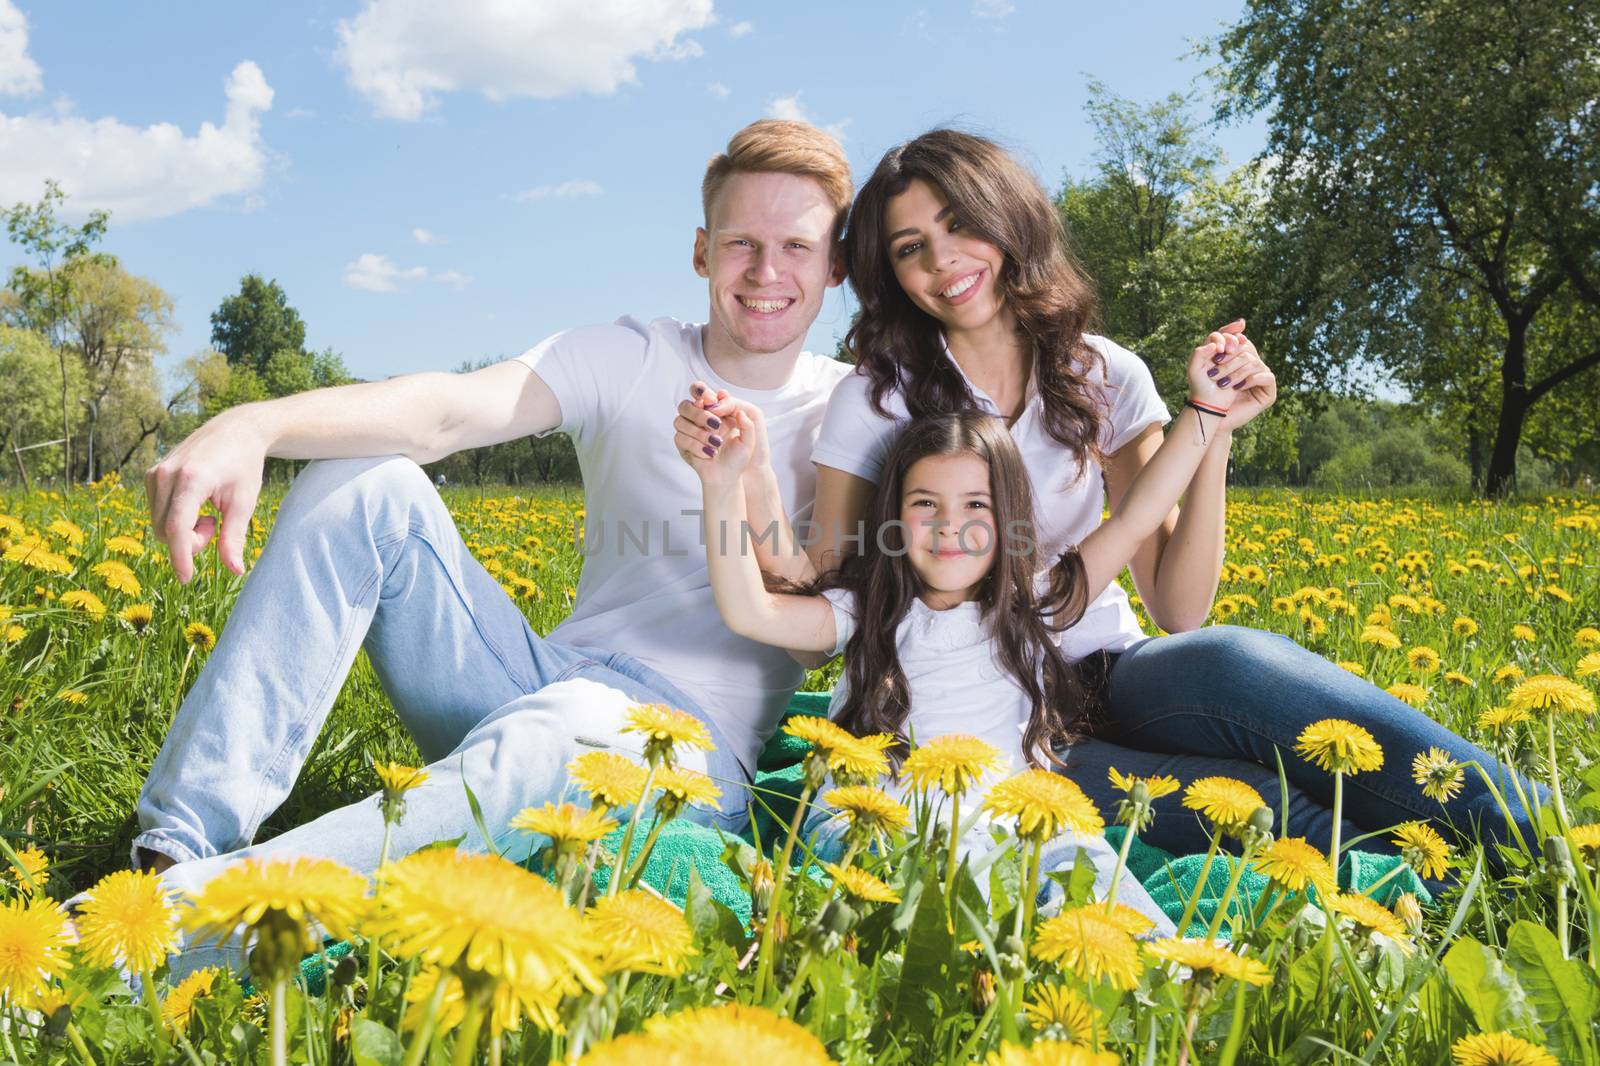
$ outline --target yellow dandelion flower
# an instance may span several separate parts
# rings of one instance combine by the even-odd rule
[[[1121,1060],[1115,1052],[1097,1051],[1091,1047],[1080,1044],[1041,1040],[1028,1047],[1006,1042],[984,1060],[984,1066],[1119,1066]]]
[[[116,535],[107,539],[104,545],[107,551],[116,554],[131,557],[141,557],[145,554],[145,550],[140,540],[134,537],[126,535]]]
[[[67,955],[70,939],[66,914],[55,902],[39,898],[26,899],[18,897],[0,905],[0,1003],[27,1004],[67,970],[69,962]]]
[[[1431,747],[1426,751],[1415,756],[1412,766],[1413,779],[1421,788],[1424,795],[1443,803],[1448,802],[1463,788],[1465,776],[1464,769],[1449,753],[1437,747]]]
[[[1433,828],[1424,822],[1408,822],[1396,827],[1393,843],[1401,849],[1402,858],[1421,876],[1435,879],[1442,878],[1452,866],[1449,846]]]
[[[1600,628],[1592,627],[1583,627],[1574,632],[1574,643],[1581,648],[1600,648]]]
[[[1600,851],[1600,822],[1571,827],[1571,834],[1575,842],[1592,860]]]
[[[1052,983],[1039,983],[1032,986],[1024,1006],[1024,1011],[1033,1028],[1043,1033],[1058,1032],[1068,1039],[1087,1043],[1093,1038],[1099,1014],[1082,996],[1066,986]]]
[[[1479,630],[1479,624],[1469,616],[1459,616],[1452,622],[1452,630],[1456,635],[1468,637],[1475,635]]]
[[[529,1017],[541,1029],[560,1032],[562,1028],[559,1012],[561,997],[556,990],[502,980],[495,983],[488,1019],[491,1035],[520,1031],[523,1016]],[[465,1018],[467,1004],[464,985],[456,974],[433,967],[424,967],[415,975],[406,991],[407,1008],[401,1020],[401,1029],[414,1032],[420,1027],[441,978],[446,982],[445,991],[436,1011],[433,1022],[436,1033],[447,1033],[458,1027]]]
[[[1404,950],[1410,951],[1412,937],[1402,921],[1391,911],[1370,897],[1351,893],[1340,893],[1329,898],[1328,906],[1337,914],[1349,919],[1361,930],[1380,933],[1392,940]]]
[[[1325,896],[1334,890],[1335,885],[1332,867],[1322,852],[1302,838],[1287,837],[1274,840],[1263,852],[1252,860],[1252,865],[1279,888],[1291,892],[1302,892],[1308,884]]]
[[[1496,706],[1487,709],[1478,715],[1477,724],[1480,729],[1490,733],[1498,740],[1515,725],[1530,721],[1531,716],[1527,710],[1502,706]]]
[[[1360,662],[1348,660],[1338,661],[1337,665],[1342,668],[1358,677],[1366,677],[1367,672],[1364,666]]]
[[[857,785],[832,790],[822,797],[824,804],[838,809],[844,813],[853,828],[878,836],[905,828],[910,824],[910,814],[907,808],[881,789],[871,786]]]
[[[73,570],[72,562],[65,556],[50,549],[48,543],[37,537],[27,536],[5,548],[3,555],[5,561],[18,563],[46,573],[65,575],[71,574]]]
[[[893,738],[876,737],[858,738],[827,719],[815,716],[794,715],[785,721],[784,733],[812,744],[830,772],[856,780],[873,780],[887,772],[889,765],[886,751]]]
[[[86,539],[84,531],[76,523],[64,518],[55,519],[47,528],[49,532],[53,533],[62,538],[75,547],[81,547]]]
[[[1414,671],[1424,675],[1434,673],[1440,668],[1441,660],[1439,652],[1431,647],[1424,645],[1419,645],[1408,650],[1406,656],[1408,664]]]
[[[1104,832],[1104,823],[1094,804],[1074,782],[1059,774],[1039,769],[1029,769],[996,784],[984,800],[984,808],[999,816],[1016,818],[1016,835],[1030,842],[1052,839],[1066,829],[1088,835]]]
[[[547,836],[558,851],[582,851],[587,844],[602,839],[618,826],[618,822],[593,809],[580,808],[571,803],[546,803],[543,807],[522,809],[509,823],[511,828]]]
[[[408,766],[397,762],[378,763],[374,760],[373,767],[380,781],[384,793],[399,796],[425,783],[429,776],[427,769]]]
[[[685,806],[717,808],[716,800],[722,795],[720,789],[707,774],[672,766],[664,766],[656,772],[653,787],[659,790],[656,808],[665,817],[673,817]]]
[[[135,975],[150,974],[163,963],[176,940],[177,916],[169,894],[157,876],[141,871],[126,870],[111,873],[95,885],[79,908],[77,926],[84,955],[97,965],[125,967]]]
[[[1162,938],[1145,945],[1146,952],[1154,958],[1190,969],[1197,974],[1204,973],[1216,978],[1227,978],[1258,986],[1268,984],[1271,979],[1270,971],[1259,959],[1244,957],[1211,941],[1191,941],[1178,938]]]
[[[42,851],[34,847],[29,847],[14,852],[21,867],[20,871],[14,864],[2,867],[6,880],[16,886],[23,895],[33,895],[42,890],[49,880],[48,859]]]
[[[187,624],[183,631],[183,638],[187,643],[200,652],[209,652],[216,645],[216,634],[206,623],[195,621]]]
[[[1387,687],[1384,691],[1414,708],[1421,709],[1428,700],[1430,693],[1425,687],[1409,683],[1399,682]]]
[[[104,617],[106,609],[104,603],[93,593],[83,589],[74,589],[61,593],[57,601],[63,606],[83,612],[97,621]]]
[[[153,608],[150,604],[137,603],[126,606],[118,612],[118,618],[133,629],[137,633],[144,633],[153,619]]]
[[[1087,982],[1105,980],[1115,988],[1130,990],[1136,987],[1143,968],[1136,939],[1096,907],[1079,907],[1046,920],[1037,927],[1033,953],[1037,958],[1052,962]]]
[[[1584,686],[1557,675],[1545,674],[1531,677],[1521,682],[1507,695],[1507,706],[1530,711],[1551,711],[1576,714],[1591,715],[1596,712],[1596,699],[1594,693]]]
[[[1198,811],[1224,833],[1236,834],[1246,825],[1254,812],[1266,805],[1258,791],[1237,779],[1217,776],[1198,779],[1186,788],[1182,802],[1185,808]]]
[[[1456,1066],[1560,1066],[1558,1059],[1542,1048],[1507,1032],[1468,1035],[1456,1041],[1451,1048],[1452,1059]]]
[[[834,880],[839,887],[852,896],[864,902],[887,903],[898,903],[902,899],[893,888],[872,874],[853,866],[843,866],[823,862],[822,867]]]
[[[1535,630],[1530,626],[1521,623],[1511,626],[1511,635],[1514,640],[1525,642],[1534,642],[1537,638]]]
[[[948,734],[921,745],[911,752],[901,768],[901,777],[911,781],[915,789],[921,791],[936,786],[948,796],[961,796],[988,772],[999,768],[1003,757],[997,748],[976,737],[964,734]]]
[[[1389,650],[1396,650],[1402,646],[1402,641],[1393,631],[1381,625],[1368,625],[1363,630],[1359,638],[1362,643],[1374,645]]]
[[[11,624],[0,629],[0,636],[3,636],[5,644],[14,644],[20,642],[26,635],[26,630],[21,625]]]
[[[654,894],[641,889],[631,889],[600,899],[584,919],[594,942],[601,947],[601,966],[604,972],[638,971],[673,976],[681,972],[686,958],[697,953],[693,946],[693,934],[681,910]]]
[[[77,706],[82,706],[87,704],[88,700],[88,695],[80,690],[67,689],[57,693],[57,698],[70,705]]]
[[[1097,916],[1105,918],[1132,936],[1139,937],[1153,929],[1155,922],[1140,911],[1121,903],[1116,903],[1109,906],[1101,902],[1080,904],[1077,908],[1065,908],[1059,913],[1067,913],[1073,909],[1092,909],[1097,912]]]
[[[641,800],[647,776],[646,769],[634,761],[614,752],[594,751],[576,757],[567,767],[571,780],[600,809],[607,809],[632,806]]]
[[[1373,736],[1365,728],[1341,719],[1324,719],[1309,726],[1300,734],[1295,751],[1326,771],[1352,774],[1379,769],[1383,764],[1384,758],[1382,750]]]
[[[1524,676],[1524,671],[1515,664],[1508,664],[1497,669],[1492,676],[1491,681],[1497,684],[1518,680]]]
[[[138,596],[142,588],[136,576],[128,566],[116,560],[107,560],[93,565],[89,570],[102,579],[108,587],[131,596]]]
[[[162,1015],[175,1029],[188,1030],[195,1001],[211,994],[222,971],[216,967],[207,967],[191,972],[175,987],[170,990],[162,1003]]]
[[[253,859],[231,865],[206,884],[181,919],[182,927],[199,938],[231,939],[241,925],[248,927],[243,937],[247,951],[258,939],[263,927],[279,932],[298,928],[304,954],[318,947],[306,926],[314,922],[332,935],[343,938],[349,936],[368,908],[366,878],[331,860],[300,857],[272,860]],[[298,963],[298,959],[276,961],[281,965]]]
[[[653,762],[661,758],[670,758],[675,751],[688,750],[711,750],[714,746],[707,726],[692,715],[659,702],[633,705],[627,711],[627,724],[623,728],[624,732],[637,733],[645,738],[645,756]]]
[[[1143,777],[1122,774],[1114,766],[1107,771],[1112,786],[1130,795],[1136,786],[1141,784],[1145,787],[1149,801],[1154,800],[1176,792],[1181,786],[1177,778],[1167,775],[1159,775],[1151,777]]]
[[[1444,675],[1444,679],[1449,682],[1465,687],[1476,687],[1475,681],[1467,675],[1458,671],[1447,671]]]
[[[395,955],[443,967],[462,966],[476,974],[575,993],[584,987],[597,992],[601,987],[591,962],[596,950],[578,914],[567,906],[559,890],[541,877],[497,856],[444,849],[431,849],[413,853],[383,868],[377,913],[366,924],[367,935],[382,937],[386,950]]]
[[[1600,675],[1600,652],[1589,652],[1580,658],[1575,665],[1575,674],[1579,677],[1589,677]]]
[[[650,1018],[643,1033],[626,1035],[594,1048],[578,1060],[577,1066],[703,1066],[716,1063],[758,1062],[765,1066],[829,1066],[832,1062],[821,1042],[798,1024],[758,1006],[731,1004],[723,1006],[694,1008],[669,1016]]]

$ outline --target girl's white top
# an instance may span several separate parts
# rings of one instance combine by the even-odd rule
[[[1069,547],[1076,544],[1101,523],[1106,498],[1100,465],[1091,461],[1080,466],[1077,456],[1045,432],[1042,399],[1030,380],[1023,412],[1010,429],[1029,475],[1034,501],[1039,567],[1046,570]],[[892,390],[883,401],[892,418],[880,416],[870,404],[870,380],[857,370],[835,386],[811,455],[814,464],[831,467],[876,483],[896,434],[910,421],[902,394]],[[1106,376],[1101,388],[1106,407],[1099,443],[1105,456],[1115,453],[1149,426],[1171,420],[1146,364],[1134,353],[1102,337],[1085,334],[1085,340],[1102,358]],[[1060,648],[1069,659],[1078,659],[1100,650],[1121,651],[1144,637],[1124,590],[1114,582],[1089,605],[1081,621],[1059,636]],[[979,409],[998,415],[998,408],[986,393],[966,379]]]

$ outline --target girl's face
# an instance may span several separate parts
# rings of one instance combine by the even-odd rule
[[[937,611],[974,599],[982,582],[994,565],[997,540],[988,464],[970,451],[953,454],[923,457],[907,470],[901,497],[900,519],[906,526],[907,556],[922,585],[921,599]]]
[[[884,214],[890,261],[900,286],[915,305],[939,321],[947,333],[974,330],[990,325],[1000,312],[1003,304],[996,282],[1005,259],[999,248],[964,227],[941,192],[928,182],[915,177],[904,192],[889,200]]]

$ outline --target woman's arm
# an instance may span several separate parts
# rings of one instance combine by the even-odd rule
[[[1168,633],[1198,628],[1210,613],[1223,560],[1227,467],[1233,430],[1272,404],[1276,394],[1275,379],[1242,332],[1242,320],[1212,334],[1191,360],[1190,394],[1222,406],[1221,396],[1230,408],[1225,419],[1186,413],[1204,419],[1209,444],[1185,489],[1182,509],[1169,506],[1148,536],[1122,522],[1126,535],[1139,539],[1128,565],[1151,618]],[[1107,460],[1104,474],[1114,519],[1121,512],[1136,481],[1166,446],[1154,425]],[[1180,433],[1176,425],[1166,438],[1169,442]]]
[[[742,477],[754,448],[751,439],[755,428],[747,414],[735,413],[732,420],[735,430],[714,458],[680,448],[680,453],[702,478],[703,522],[709,578],[717,607],[730,630],[750,639],[795,652],[832,653],[837,637],[832,607],[824,597],[775,594],[767,592],[746,526],[746,501]]]

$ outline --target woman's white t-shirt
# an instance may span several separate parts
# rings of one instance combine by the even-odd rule
[[[1033,491],[1039,566],[1044,569],[1101,523],[1105,499],[1101,467],[1093,461],[1080,464],[1076,455],[1048,434],[1044,425],[1042,400],[1031,381],[1022,413],[1010,429],[1028,473]],[[902,394],[895,389],[884,396],[884,405],[892,417],[881,416],[870,404],[870,379],[858,370],[841,380],[832,393],[811,457],[814,464],[831,467],[876,483],[893,440],[910,419]],[[1135,354],[1105,338],[1086,334],[1084,340],[1102,357],[1105,369],[1106,414],[1099,440],[1103,455],[1113,454],[1152,424],[1164,424],[1171,419],[1145,363]],[[1065,657],[1077,660],[1098,650],[1121,651],[1145,636],[1120,585],[1113,583],[1089,605],[1079,623],[1058,635]],[[980,409],[999,416],[997,404],[962,373]],[[960,370],[946,348],[945,355]]]

